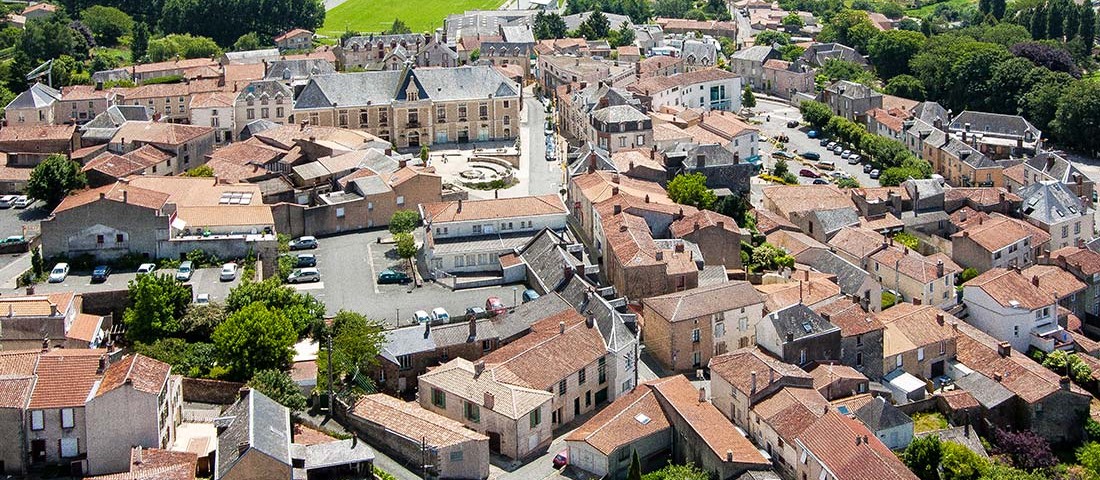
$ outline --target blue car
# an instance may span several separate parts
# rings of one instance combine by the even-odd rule
[[[536,299],[540,297],[540,296],[534,289],[528,289],[523,292],[522,297],[523,303],[527,303]]]
[[[811,130],[807,132],[807,137],[810,138],[816,138],[819,136],[819,132],[818,132],[815,130]]]
[[[94,268],[91,278],[92,282],[105,282],[111,273],[111,268],[105,265],[101,265]]]

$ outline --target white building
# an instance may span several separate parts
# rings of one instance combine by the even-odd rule
[[[656,111],[665,106],[710,110],[739,111],[741,106],[742,80],[740,76],[727,71],[715,68],[696,70],[671,76],[657,76],[644,79],[626,88],[648,99],[651,109]]]
[[[1031,282],[1016,270],[994,268],[964,284],[964,301],[967,305],[969,316],[967,322],[1001,342],[1005,342],[1017,351],[1026,352],[1032,346],[1049,353],[1055,349],[1072,348],[1073,340],[1058,322],[1056,299],[1039,288],[1037,277]]]

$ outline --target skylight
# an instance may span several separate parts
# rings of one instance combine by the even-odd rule
[[[648,425],[651,421],[650,417],[642,413],[639,413],[633,417],[638,422],[643,425]]]

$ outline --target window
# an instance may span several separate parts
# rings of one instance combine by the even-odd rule
[[[560,395],[564,395],[567,391],[567,379],[564,379],[559,382],[558,389],[558,394]]]
[[[408,112],[408,121],[407,123],[411,126],[419,125],[418,124],[418,112],[414,110]]]
[[[800,349],[799,360],[800,365],[806,363],[807,361],[807,353],[805,349]]]
[[[510,101],[506,100],[504,100],[503,103],[503,107],[505,108],[509,108],[510,106]]]
[[[917,349],[917,353],[918,361],[923,361],[925,356],[924,353],[924,348],[922,347]]]
[[[487,104],[483,103],[482,102],[479,106],[479,115],[482,120],[487,119],[488,115],[487,110]]]
[[[63,458],[71,458],[79,455],[79,440],[76,438],[61,438],[59,442],[60,446],[60,456]]]
[[[461,121],[465,121],[467,116],[467,107],[463,105],[458,106],[458,120]]]
[[[284,117],[284,108],[282,107],[277,107],[276,110],[276,117],[280,119]]]
[[[440,408],[446,408],[446,393],[441,390],[436,388],[431,388],[432,403],[433,405]]]
[[[250,120],[255,118],[255,113],[254,109],[250,109],[252,108],[246,110],[246,118]]]
[[[96,238],[96,243],[101,245],[105,243],[104,235],[97,235]]]
[[[468,401],[464,403],[464,417],[468,420],[475,423],[480,423],[480,414],[479,405]]]
[[[692,330],[691,337],[693,343],[697,343],[700,342],[701,334],[700,335],[700,330],[697,328]]]
[[[534,428],[541,424],[541,409],[536,409],[529,413],[529,427]]]
[[[388,122],[388,112],[384,110],[380,110],[379,113],[379,124],[382,126],[386,126]]]
[[[724,322],[720,321],[716,321],[714,328],[714,336],[717,338],[721,338],[725,336]]]
[[[342,207],[338,207],[335,212],[337,218],[343,218],[345,215],[345,209]]]
[[[1017,325],[1013,326],[1014,337],[1019,337],[1019,327],[1020,326]]]
[[[618,146],[623,147],[627,146],[626,145],[626,138],[624,137],[620,137],[620,145]]]
[[[451,462],[463,462],[463,450],[450,451],[449,458]]]
[[[1081,228],[1080,222],[1076,222],[1074,225],[1074,233],[1075,235],[1080,234]]]
[[[373,211],[374,208],[373,203],[374,202],[368,202],[368,211]],[[439,229],[437,227],[436,232],[437,230],[437,234],[439,233]]]
[[[397,357],[398,361],[400,370],[407,370],[411,369],[411,355],[401,355]]]
[[[941,355],[945,355],[946,353],[946,341],[942,339],[939,343],[939,354]]]
[[[267,107],[261,107],[261,118],[270,118],[270,109]],[[342,121],[341,126],[347,126],[347,121],[346,112],[342,112],[340,120]]]
[[[506,125],[510,125],[510,117],[506,115],[503,118],[503,124]]]
[[[746,331],[748,326],[747,324],[748,322],[748,318],[746,317],[741,317],[739,320],[738,327],[739,331]]]
[[[1063,227],[1062,225],[1062,237],[1064,238],[1068,236],[1068,225],[1064,225]]]
[[[483,352],[488,352],[493,349],[492,348],[492,341],[488,339],[482,341],[482,346]]]
[[[404,205],[405,201],[405,197],[400,195],[396,197],[396,204],[399,205]]]
[[[606,383],[606,358],[601,356],[598,360],[598,379],[600,385]]]
[[[581,386],[582,385],[586,382],[586,370],[585,368],[581,368],[578,372],[578,382]]]
[[[116,243],[124,243],[125,239],[124,234],[118,233],[120,234],[116,234],[116,240],[115,238]]]
[[[898,354],[900,355],[896,355],[896,367],[900,368],[901,367],[903,362],[902,355]]]
[[[857,352],[856,357],[856,365],[858,366],[862,366],[863,364],[863,353],[861,352]]]
[[[74,418],[74,413],[72,408],[66,408],[60,410],[61,416],[61,420],[62,428],[66,429],[73,428],[75,423]]]
[[[438,106],[437,109],[436,117],[436,121],[441,122],[445,122],[446,120],[446,108],[443,106]]]
[[[40,410],[36,410],[31,412],[31,430],[44,430],[44,412]]]
[[[481,234],[482,232],[482,225],[473,225],[472,228],[472,232],[475,234]]]
[[[697,368],[702,365],[701,364],[701,352],[695,351],[697,352],[693,352],[692,356],[693,368]]]

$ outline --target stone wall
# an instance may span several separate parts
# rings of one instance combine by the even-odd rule
[[[182,388],[183,398],[185,402],[191,402],[217,404],[222,404],[226,405],[234,403],[237,399],[239,395],[239,391],[244,385],[243,383],[204,379],[190,378],[185,377],[182,381]]]

